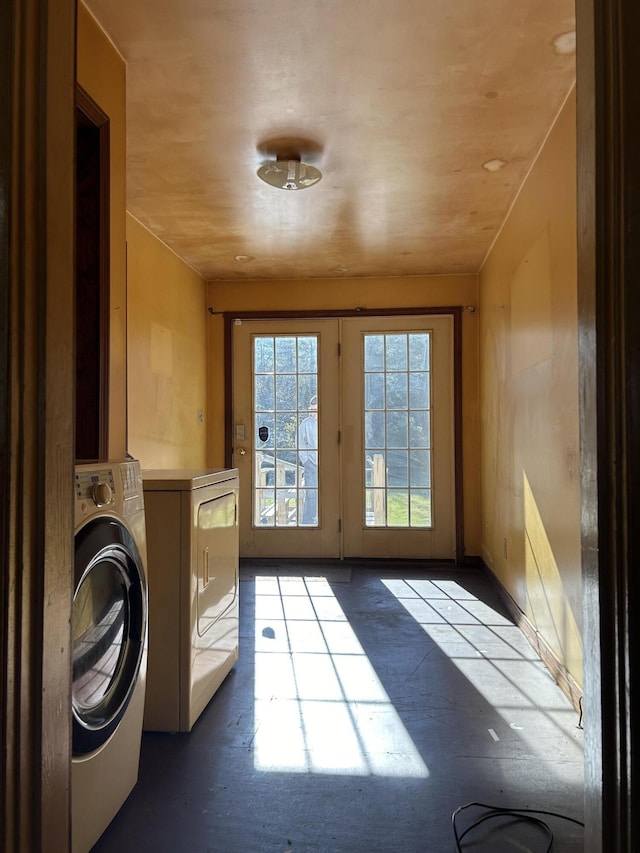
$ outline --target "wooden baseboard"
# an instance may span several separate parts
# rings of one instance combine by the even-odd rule
[[[489,566],[480,558],[479,562],[482,569],[489,579],[514,622],[521,630],[532,647],[536,652],[560,688],[569,700],[582,720],[582,705],[583,689],[571,675],[565,666],[557,657],[547,642],[512,597]]]

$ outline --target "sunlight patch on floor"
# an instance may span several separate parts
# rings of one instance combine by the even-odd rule
[[[582,747],[581,738],[575,733],[576,713],[518,627],[455,581],[390,578],[381,580],[384,585],[413,617],[441,651],[503,720],[503,724],[486,730],[492,741],[520,739],[532,753],[548,757],[547,748],[562,732],[576,748],[576,759]],[[485,725],[479,717],[478,725]]]
[[[254,767],[261,771],[397,777],[427,778],[429,772],[349,623],[327,580],[321,577],[281,577],[257,576],[256,582],[255,718]]]

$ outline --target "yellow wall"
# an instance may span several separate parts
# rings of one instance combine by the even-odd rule
[[[205,467],[207,463],[206,443],[207,439],[206,370],[207,359],[206,282],[134,218],[127,215],[128,308],[128,436],[129,452],[140,460],[143,468]],[[197,417],[202,412],[202,423]]]
[[[126,448],[126,297],[125,194],[126,190],[125,63],[83,5],[78,3],[77,72],[78,82],[109,117],[110,123],[110,357],[109,384],[109,458],[123,458]]]
[[[578,402],[575,98],[572,92],[523,187],[480,274],[480,355],[482,556],[578,684],[582,684],[581,585]]]
[[[282,281],[210,282],[208,286],[208,303],[215,312],[301,310],[344,310],[358,307],[373,308],[472,306],[477,305],[478,281],[475,275],[397,278],[286,280]],[[463,316],[463,437],[464,443],[463,464],[465,532],[465,551],[467,555],[478,555],[480,546],[479,506],[478,363],[477,315],[464,311]],[[211,413],[210,447],[209,454],[211,463],[218,466],[224,464],[224,370],[222,344],[223,324],[221,316],[211,316],[209,320],[210,358],[209,397]]]

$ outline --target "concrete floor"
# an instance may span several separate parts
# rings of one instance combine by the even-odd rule
[[[474,801],[505,807],[550,810],[581,820],[583,811],[582,731],[575,712],[503,608],[481,571],[376,565],[372,567],[248,563],[241,571],[241,658],[190,734],[144,733],[138,785],[94,849],[95,853],[177,853],[360,853],[445,853],[456,850],[450,817],[458,806]],[[547,843],[541,829],[506,820],[485,822],[462,841],[464,851],[545,851]],[[554,851],[583,851],[582,827],[544,815],[555,836]],[[460,815],[460,832],[481,812]]]

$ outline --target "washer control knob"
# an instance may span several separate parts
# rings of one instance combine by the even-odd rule
[[[94,483],[92,487],[92,498],[96,506],[100,507],[109,504],[112,498],[112,490],[109,484],[105,482],[100,482],[98,483]]]

